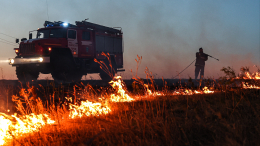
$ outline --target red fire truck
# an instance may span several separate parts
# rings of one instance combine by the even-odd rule
[[[123,34],[121,28],[112,28],[88,22],[84,20],[85,21],[76,21],[75,25],[59,21],[57,22],[53,22],[45,21],[44,27],[34,31],[36,32],[36,37],[32,40],[32,31],[29,32],[29,39],[22,38],[18,48],[14,48],[17,55],[15,58],[9,59],[11,65],[15,67],[17,76],[20,81],[26,81],[37,80],[39,73],[47,74],[51,73],[51,74],[55,81],[68,82],[81,80],[82,76],[91,73],[99,73],[102,80],[109,80],[113,77],[100,68],[100,64],[97,61],[105,63],[113,75],[118,71],[124,71],[123,66]],[[110,57],[110,62],[102,53],[109,53]],[[19,43],[18,38],[15,43]],[[108,65],[112,63],[112,67]]]

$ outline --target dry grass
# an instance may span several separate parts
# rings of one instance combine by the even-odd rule
[[[53,119],[59,121],[54,125],[45,126],[38,132],[28,134],[22,137],[16,138],[6,144],[11,145],[76,145],[80,146],[89,145],[259,145],[260,127],[260,107],[258,103],[260,103],[259,90],[236,90],[232,91],[220,92],[214,94],[204,95],[182,96],[164,96],[127,103],[110,103],[113,111],[109,115],[85,117],[78,119],[70,119],[66,118],[68,113],[64,108],[50,106],[43,111],[51,114]]]
[[[123,103],[108,103],[112,111],[107,115],[83,117],[81,118],[70,119],[68,109],[63,102],[63,98],[70,95],[74,96],[73,103],[77,102],[76,85],[73,89],[68,88],[66,92],[65,87],[41,87],[40,94],[36,95],[35,89],[29,86],[24,90],[19,91],[21,96],[13,96],[16,102],[19,111],[22,115],[33,112],[39,114],[44,113],[48,113],[52,119],[57,122],[53,125],[49,125],[45,126],[37,132],[26,134],[22,136],[15,137],[5,145],[55,145],[59,146],[68,145],[82,146],[89,145],[168,145],[199,145],[203,146],[210,145],[216,146],[223,145],[260,145],[259,139],[260,133],[260,105],[260,90],[250,89],[250,90],[227,88],[227,83],[225,79],[223,84],[218,85],[218,88],[222,90],[213,94],[172,96],[168,95],[164,96],[146,98],[138,101]],[[95,90],[88,84],[82,91],[81,97],[83,97],[94,102],[96,97],[108,97],[114,90],[110,88],[102,88]],[[136,77],[136,83],[134,91],[137,93],[144,93],[143,82],[140,78]],[[147,68],[146,73],[151,81],[153,81],[152,73]],[[163,89],[165,94],[171,92],[166,85]],[[150,84],[151,90],[156,90],[154,84]],[[44,103],[36,97],[46,99]],[[142,58],[138,58],[137,65]],[[230,72],[230,70],[225,71]],[[228,84],[233,84],[234,82]]]

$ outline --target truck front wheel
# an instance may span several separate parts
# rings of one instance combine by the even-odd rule
[[[39,71],[36,70],[32,67],[24,65],[20,65],[19,68],[17,65],[16,69],[16,73],[18,80],[22,81],[23,82],[31,81],[33,80],[37,80],[37,79],[39,75]]]

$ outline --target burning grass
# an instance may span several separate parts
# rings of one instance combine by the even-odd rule
[[[134,84],[138,88],[137,92],[133,93],[128,92],[120,76],[116,76],[110,83],[112,88],[103,88],[95,90],[90,85],[84,86],[84,92],[80,96],[85,98],[79,101],[75,90],[76,86],[74,86],[74,98],[68,97],[66,101],[55,102],[56,90],[51,94],[44,90],[45,96],[51,98],[45,102],[38,97],[34,87],[21,88],[19,96],[13,96],[13,100],[16,104],[19,115],[7,115],[2,113],[0,116],[1,123],[0,132],[0,144],[9,145],[78,145],[82,146],[87,145],[259,145],[258,138],[260,135],[260,124],[259,90],[255,89],[233,88],[234,82],[230,83],[231,88],[222,88],[227,86],[227,79],[223,79],[225,84],[220,83],[213,87],[204,87],[203,90],[180,87],[171,91],[166,85],[161,91],[155,89],[152,73],[146,70],[147,78],[152,82],[146,85],[140,78],[136,77]]]
[[[147,98],[131,102],[114,102],[110,103],[111,112],[105,115],[86,116],[71,118],[57,118],[56,123],[42,127],[37,131],[26,134],[22,136],[15,136],[10,141],[6,141],[6,144],[19,145],[107,145],[258,145],[258,138],[260,134],[260,119],[259,114],[260,108],[258,104],[260,101],[259,94],[259,90],[238,90],[236,91],[220,92],[215,94],[183,95],[174,96],[170,95],[153,98]]]
[[[144,87],[147,92],[145,95],[129,95],[129,93],[126,93],[126,88],[120,76],[116,76],[114,80],[110,82],[112,88],[111,93],[107,94],[108,93],[103,94],[102,89],[98,99],[94,99],[84,100],[80,102],[75,102],[77,99],[67,98],[67,102],[62,104],[55,104],[54,100],[50,100],[48,101],[54,101],[46,104],[39,98],[38,99],[35,91],[35,87],[31,87],[27,84],[27,88],[21,88],[21,91],[19,92],[19,96],[13,96],[13,100],[16,104],[16,108],[20,114],[18,115],[12,115],[10,116],[3,114],[0,116],[3,124],[5,123],[1,129],[1,144],[5,144],[11,143],[17,145],[21,145],[27,142],[21,137],[26,137],[40,132],[47,127],[55,127],[60,126],[59,129],[63,129],[67,124],[74,120],[79,121],[83,119],[88,117],[94,118],[98,118],[105,117],[106,120],[110,116],[114,117],[115,114],[120,113],[120,111],[125,111],[125,115],[129,110],[134,111],[135,109],[128,105],[123,102],[130,102],[134,103],[139,101],[140,102],[144,100],[156,100],[156,96],[165,96],[166,94],[162,92],[153,92],[149,90],[148,85],[144,84]],[[186,94],[186,91],[179,91],[177,95]],[[169,91],[168,95],[175,95],[177,92],[170,93]],[[206,93],[206,90],[203,90],[197,93]],[[87,85],[86,88],[93,90],[95,90]],[[195,91],[190,91],[190,93],[195,93]],[[121,118],[122,115],[115,116],[117,117],[120,116]],[[110,89],[104,89],[108,91]],[[32,144],[31,142],[26,144]]]
[[[72,98],[69,99],[70,103],[60,106],[54,104],[50,104],[46,107],[40,99],[33,100],[33,91],[31,87],[29,90],[21,90],[20,94],[23,96],[23,100],[16,96],[12,97],[17,100],[17,107],[21,115],[15,115],[11,117],[4,114],[0,116],[9,126],[2,126],[1,132],[1,136],[7,135],[3,139],[3,144],[10,145],[86,145],[90,144],[95,145],[221,145],[225,144],[234,145],[258,145],[257,137],[260,135],[260,129],[259,104],[259,90],[247,90],[241,89],[232,91],[218,92],[214,94],[200,94],[209,90],[205,89],[197,92],[201,93],[196,95],[196,90],[189,92],[183,89],[172,92],[152,92],[146,87],[147,92],[146,95],[133,95],[126,92],[120,77],[110,83],[114,90],[114,94],[99,94],[103,98],[87,101],[81,101],[81,104],[73,104]],[[28,113],[35,113],[36,115]]]

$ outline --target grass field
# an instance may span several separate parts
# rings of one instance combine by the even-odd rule
[[[11,115],[0,113],[0,144],[5,145],[55,145],[59,146],[68,145],[82,146],[89,145],[196,145],[236,145],[260,145],[259,139],[260,133],[260,105],[259,107],[260,99],[259,80],[254,78],[249,80],[243,77],[238,80],[224,78],[219,82],[208,88],[198,88],[189,89],[182,87],[171,87],[163,86],[159,91],[153,83],[153,80],[150,75],[151,84],[147,85],[137,78],[131,92],[126,89],[121,81],[120,77],[114,78],[110,87],[93,88],[91,85],[75,86],[71,89],[62,87],[43,87],[40,89],[30,86],[20,88],[19,93],[4,86],[2,95],[6,96],[12,94],[12,99],[15,104],[17,114]],[[231,70],[226,69],[226,74],[234,75]],[[79,95],[76,91],[82,88]],[[246,86],[253,83],[255,86]],[[258,74],[253,77],[259,77]],[[64,101],[65,95],[67,100]]]
[[[40,102],[35,102],[34,106],[30,107],[31,109],[24,110],[25,113],[33,109],[36,114],[45,113],[51,116],[49,117],[57,122],[50,124],[40,127],[37,131],[17,135],[13,134],[11,139],[6,139],[5,144],[10,145],[76,145],[80,146],[89,145],[259,145],[260,127],[260,105],[260,94],[259,90],[253,89],[237,89],[235,90],[218,91],[213,94],[183,95],[148,96],[140,100],[129,102],[116,102],[102,103],[108,106],[112,111],[106,114],[99,113],[99,116],[94,115],[71,118],[69,118],[70,111],[64,106],[50,106],[40,105]]]

